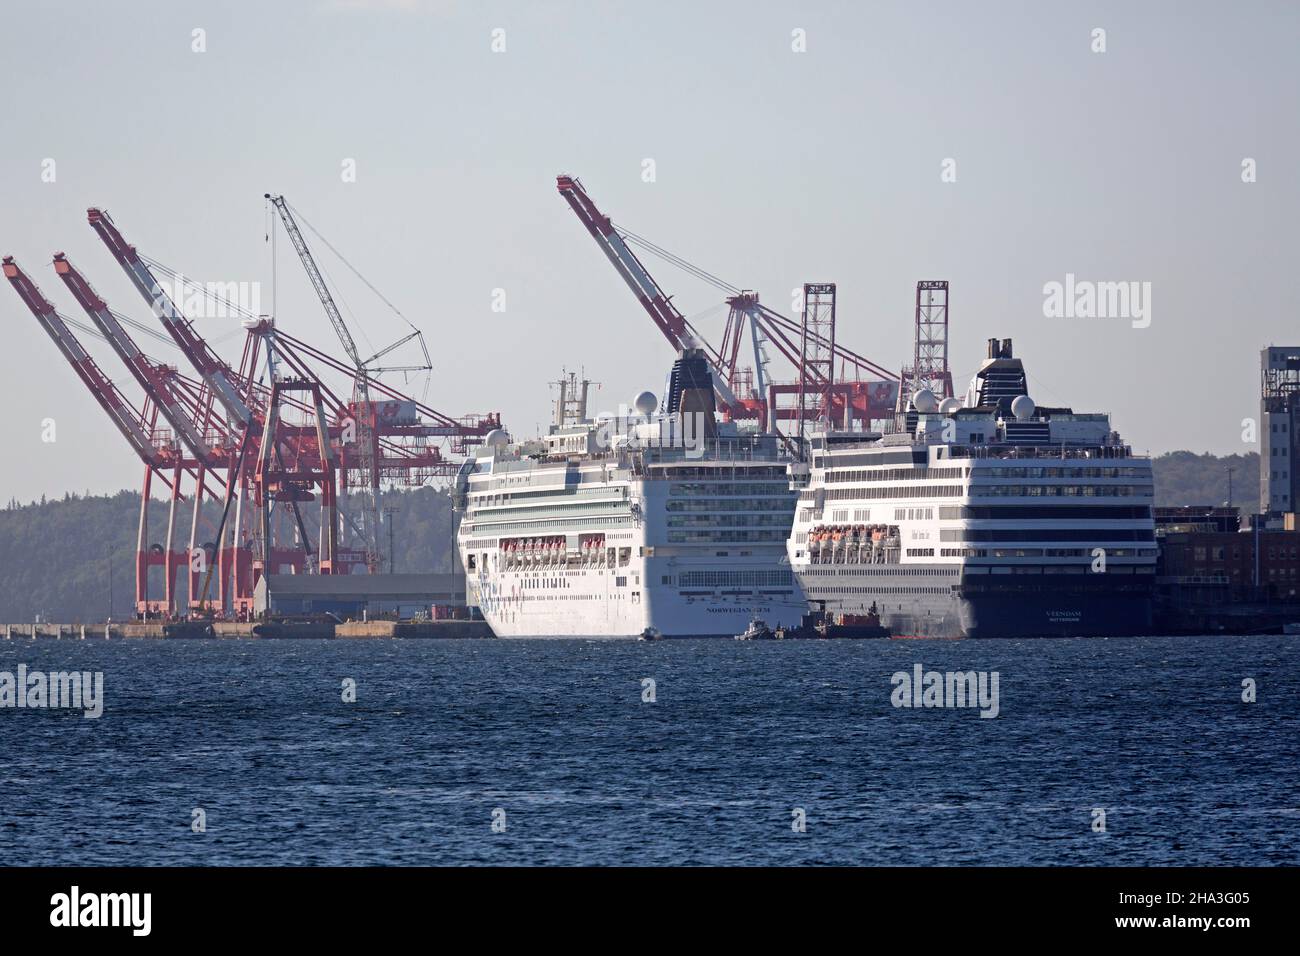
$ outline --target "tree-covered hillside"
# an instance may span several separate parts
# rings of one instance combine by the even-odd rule
[[[1254,452],[1221,457],[1184,451],[1176,451],[1161,455],[1153,460],[1157,506],[1193,505],[1221,505],[1229,501],[1229,469],[1231,469],[1231,502],[1245,513],[1255,512],[1259,506],[1259,478],[1260,456]]]

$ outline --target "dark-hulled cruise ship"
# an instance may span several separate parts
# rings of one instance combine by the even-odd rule
[[[939,399],[926,388],[914,394],[893,433],[827,431],[811,438],[808,462],[791,465],[792,484],[800,494],[787,554],[810,603],[834,616],[876,612],[895,637],[1003,637],[1149,634],[1156,558],[1151,461],[1132,452],[1111,427],[1109,415],[1038,406],[1030,397],[1023,363],[1013,356],[1011,340],[994,340],[964,399]]]

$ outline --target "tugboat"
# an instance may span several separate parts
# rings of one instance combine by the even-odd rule
[[[653,626],[647,626],[637,637],[637,641],[658,641],[663,640],[663,636],[659,629]]]
[[[825,610],[825,602],[818,602],[818,609],[805,614],[799,627],[781,633],[777,636],[795,639],[876,639],[891,637],[890,629],[881,626],[878,608],[874,601],[868,612],[862,615],[830,614]]]
[[[781,637],[769,627],[766,622],[756,616],[751,621],[743,633],[736,636],[736,640],[746,641],[755,640],[777,640]]]

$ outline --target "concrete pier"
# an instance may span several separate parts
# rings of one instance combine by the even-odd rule
[[[88,635],[113,640],[183,640],[206,639],[238,640],[261,639],[279,640],[362,639],[486,639],[495,637],[486,622],[466,620],[438,620],[434,621],[361,621],[344,623],[288,621],[255,622],[157,621],[85,625],[35,624],[0,624],[5,639],[25,638],[30,640],[69,637],[85,640]]]
[[[212,622],[212,637],[220,639],[249,639],[255,636],[253,632],[254,624],[249,622]]]
[[[252,637],[262,639],[334,639],[336,625],[331,622],[322,623],[312,622],[269,622],[254,624]]]
[[[474,639],[493,638],[494,634],[486,622],[466,620],[439,620],[397,622],[387,621],[349,622],[335,626],[335,637],[342,639],[364,638],[375,639]]]

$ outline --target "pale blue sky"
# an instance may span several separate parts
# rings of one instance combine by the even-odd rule
[[[17,255],[65,313],[81,315],[47,264],[52,251],[65,249],[114,307],[146,320],[145,308],[85,223],[85,207],[103,205],[145,253],[205,280],[268,280],[263,192],[282,192],[427,333],[437,369],[428,401],[449,414],[496,409],[523,435],[548,418],[549,382],[567,364],[606,384],[598,402],[610,409],[645,387],[658,390],[673,355],[554,189],[556,173],[574,172],[613,218],[788,311],[791,288],[806,280],[838,282],[841,341],[893,369],[910,357],[911,305],[917,278],[952,281],[952,356],[960,391],[990,336],[1013,337],[1043,403],[1107,411],[1139,450],[1243,451],[1240,420],[1257,413],[1258,349],[1297,340],[1300,5],[1293,3],[477,3],[410,0],[78,3],[12,5],[0,21],[0,78],[6,91],[0,154],[0,252]],[[140,466],[11,291],[0,289],[0,374],[6,385],[0,499],[137,486]],[[1122,320],[1044,319],[1042,285],[1065,277],[1152,282],[1153,324],[1138,331]],[[299,267],[282,244],[279,318],[287,329],[334,348],[333,335]],[[688,316],[720,301],[711,288],[649,261]],[[402,329],[353,284],[343,290],[377,347]],[[1242,158],[1257,159],[1258,183],[1241,183]],[[1093,28],[1107,29],[1107,53],[1090,51]],[[56,419],[57,442],[41,443],[41,419]],[[792,29],[807,30],[807,53],[791,52]],[[505,28],[507,52],[491,53],[491,30]],[[492,289],[507,290],[507,312],[491,312]],[[957,160],[957,182],[940,182],[944,158]],[[341,182],[342,159],[356,159],[357,182]],[[206,29],[207,52],[191,52],[193,28]],[[656,160],[657,182],[641,182],[642,159]],[[43,159],[56,159],[57,182],[41,182]],[[217,318],[199,326],[216,337],[230,328]],[[105,347],[96,347],[102,365],[118,369]]]

